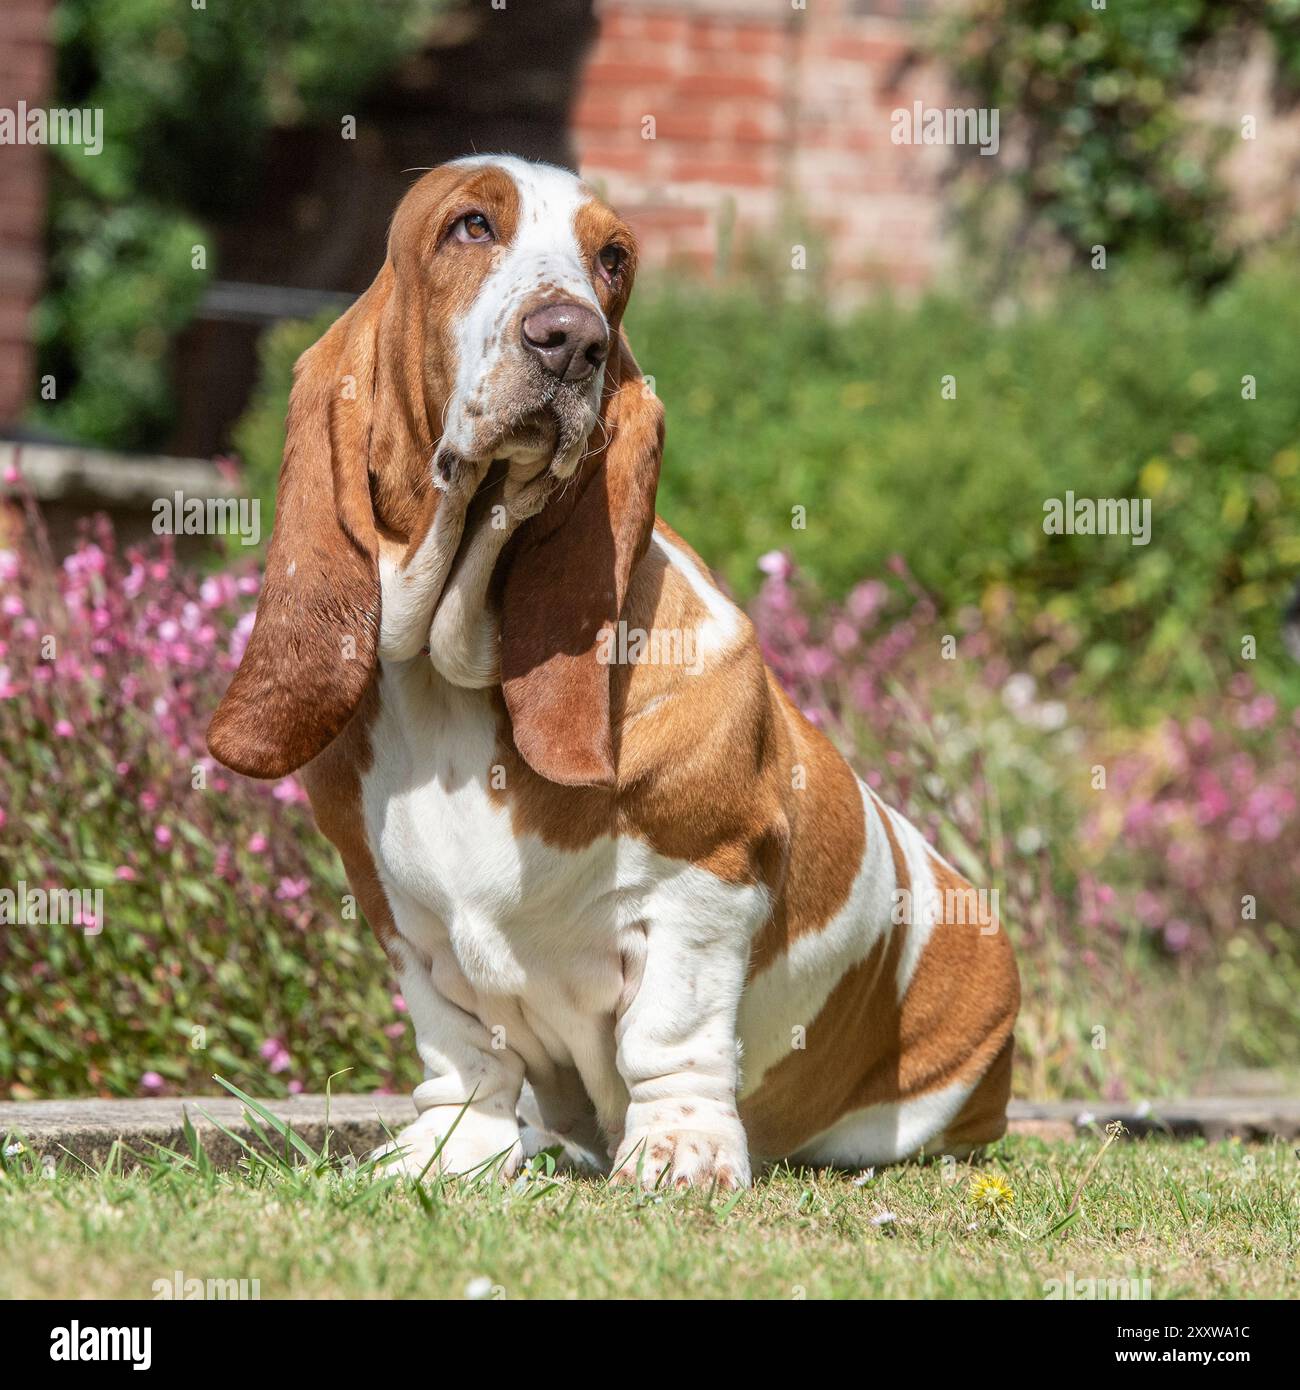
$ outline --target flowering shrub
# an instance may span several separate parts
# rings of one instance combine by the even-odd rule
[[[381,951],[353,910],[336,857],[314,828],[305,796],[293,778],[269,785],[229,774],[205,753],[204,730],[250,632],[259,579],[251,565],[203,578],[178,565],[167,537],[155,549],[118,554],[107,522],[99,522],[60,565],[39,542],[22,552],[0,550],[0,764],[0,888],[100,890],[103,923],[0,926],[0,1075],[14,1097],[85,1093],[124,1094],[209,1089],[212,1072],[244,1077],[267,1094],[322,1087],[330,1073],[351,1066],[356,1087],[392,1086],[410,1051],[383,1030],[397,1019]]]
[[[334,853],[316,830],[296,781],[262,784],[226,773],[207,756],[202,735],[250,631],[259,576],[251,565],[204,577],[179,566],[168,543],[120,553],[103,521],[58,565],[40,540],[0,555],[0,887],[102,889],[103,921],[93,925],[9,924],[0,929],[0,1076],[12,1096],[165,1093],[208,1089],[214,1071],[267,1095],[323,1087],[330,1074],[351,1067],[345,1089],[406,1088],[417,1079],[401,998],[392,994],[385,959],[354,909]],[[980,886],[998,889],[1002,917],[1018,946],[1025,989],[1017,1089],[1031,1095],[1188,1089],[1188,1073],[1227,1063],[1295,1063],[1296,903],[1300,893],[1300,727],[1242,674],[1216,704],[1138,731],[1102,728],[1097,707],[1075,699],[1064,663],[1032,675],[1011,665],[1001,635],[974,609],[945,621],[900,561],[828,606],[804,588],[785,555],[769,554],[752,612],[767,656],[796,700],[847,752],[863,775]]]

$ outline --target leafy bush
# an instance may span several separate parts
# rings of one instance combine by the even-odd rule
[[[351,1067],[343,1089],[406,1088],[418,1080],[415,1054],[379,948],[353,912],[336,856],[316,830],[293,778],[271,786],[227,774],[206,756],[202,733],[249,633],[258,575],[247,565],[201,579],[178,569],[167,546],[119,555],[104,523],[60,566],[39,546],[0,553],[0,726],[0,887],[102,889],[98,935],[70,926],[6,924],[0,934],[0,1075],[13,1097],[206,1091],[215,1070],[260,1094],[322,1088],[329,1074]],[[1300,734],[1241,676],[1226,703],[1213,700],[1158,738],[1095,730],[1065,671],[1040,684],[1013,662],[996,629],[967,611],[947,661],[933,603],[901,566],[852,588],[843,605],[825,606],[792,578],[788,557],[772,554],[753,611],[764,646],[789,690],[850,754],[862,773],[982,886],[995,888],[1021,958],[1026,997],[1019,1030],[1022,1095],[1183,1091],[1202,1070],[1231,1062],[1295,1066],[1300,1045],[1292,1023],[1300,972],[1293,909],[1300,883]],[[1095,765],[1108,767],[1106,790],[1093,790]]]
[[[646,292],[634,305],[629,329],[639,360],[666,404],[668,431],[660,507],[742,595],[752,593],[755,557],[774,546],[790,548],[804,572],[834,597],[899,553],[948,615],[972,604],[1033,650],[1033,669],[1043,675],[1063,656],[1079,666],[1090,689],[1106,687],[1132,717],[1188,691],[1210,692],[1243,665],[1242,637],[1255,636],[1259,677],[1294,701],[1300,689],[1278,642],[1279,613],[1300,569],[1300,358],[1293,350],[1293,304],[1300,295],[1300,277],[1292,268],[1252,268],[1206,303],[1149,275],[1106,273],[1069,281],[1046,305],[997,324],[972,300],[934,296],[911,308],[883,303],[837,322],[804,305],[761,304],[750,298]],[[1136,547],[1124,536],[1046,535],[1044,503],[1071,490],[1077,497],[1151,499],[1151,543]],[[1243,399],[1244,376],[1255,378],[1257,399]],[[955,400],[942,395],[945,376],[955,380]]]
[[[1241,129],[1214,129],[1192,116],[1186,100],[1206,74],[1236,65],[1262,45],[1274,57],[1273,92],[1293,99],[1300,79],[1300,7],[1291,0],[1262,5],[1253,0],[1129,0],[1109,7],[1069,0],[981,0],[938,15],[939,45],[963,100],[1004,115],[999,159],[966,158],[960,172],[967,228],[996,284],[1026,267],[1026,246],[1045,230],[1085,266],[1100,245],[1113,257],[1146,245],[1170,253],[1193,284],[1214,284],[1233,270],[1240,252],[1229,230],[1229,201],[1217,167]]]

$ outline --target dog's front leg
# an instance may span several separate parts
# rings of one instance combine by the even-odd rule
[[[471,1009],[454,962],[437,957],[431,964],[400,938],[387,946],[410,1017],[426,1078],[412,1093],[419,1117],[378,1153],[399,1151],[402,1157],[384,1164],[386,1171],[398,1166],[413,1177],[437,1172],[464,1174],[481,1170],[500,1158],[500,1176],[509,1178],[517,1172],[523,1156],[516,1113],[524,1076],[524,1063],[517,1053],[502,1045]]]
[[[615,1181],[641,1181],[643,1185],[743,1187],[750,1183],[748,1144],[737,1110],[738,1062],[735,1025],[748,959],[748,932],[705,929],[680,919],[651,922],[645,934],[643,966],[639,987],[617,1023],[617,1066],[630,1094],[625,1122],[611,1172]]]

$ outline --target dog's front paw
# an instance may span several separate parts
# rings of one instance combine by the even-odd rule
[[[400,1132],[394,1141],[375,1150],[371,1158],[382,1163],[383,1173],[402,1172],[413,1178],[430,1178],[440,1175],[482,1175],[490,1173],[502,1180],[509,1180],[516,1175],[524,1158],[517,1123],[500,1117],[475,1115],[471,1112],[447,1114],[441,1108],[424,1112],[417,1121]]]
[[[611,1182],[639,1183],[647,1189],[654,1189],[664,1183],[678,1188],[699,1187],[732,1190],[750,1186],[751,1175],[747,1144],[742,1127],[737,1121],[733,1126],[715,1130],[669,1129],[648,1129],[629,1132],[619,1146],[611,1172]]]

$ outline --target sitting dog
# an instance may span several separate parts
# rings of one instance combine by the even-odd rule
[[[297,363],[265,581],[246,654],[209,728],[209,749],[229,769],[265,779],[297,772],[400,981],[425,1074],[396,1160],[412,1172],[516,1171],[528,1144],[557,1142],[622,1179],[736,1187],[766,1158],[855,1167],[926,1153],[963,1153],[1003,1134],[1020,985],[1005,933],[965,910],[975,893],[908,823],[883,804],[789,700],[763,662],[750,624],[687,544],[654,514],[664,414],[620,332],[638,257],[630,228],[569,171],[506,157],[469,157],[428,172],[404,197],[391,224],[387,258],[370,288]]]

